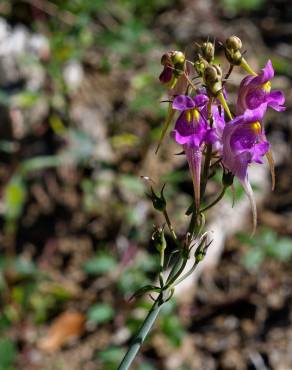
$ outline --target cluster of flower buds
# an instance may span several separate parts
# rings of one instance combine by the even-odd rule
[[[285,99],[282,92],[271,90],[271,80],[274,75],[274,70],[270,59],[259,73],[254,72],[242,55],[242,41],[236,36],[230,36],[223,46],[229,67],[228,71],[224,76],[221,66],[215,62],[215,44],[208,41],[198,46],[196,61],[189,61],[182,52],[176,51],[166,53],[162,58],[163,70],[160,76],[160,81],[168,84],[169,89],[174,89],[182,77],[188,84],[174,94],[168,94],[172,97],[169,106],[168,113],[159,146],[168,127],[178,113],[177,117],[171,132],[172,138],[182,147],[188,162],[194,187],[195,210],[197,214],[202,213],[201,200],[209,174],[210,168],[216,163],[217,167],[223,169],[223,190],[232,185],[234,175],[238,178],[250,199],[253,211],[254,229],[256,224],[256,208],[254,202],[252,190],[248,180],[248,167],[252,162],[263,163],[263,156],[267,157],[270,167],[273,163],[270,145],[266,137],[263,122],[268,107],[278,111],[284,110]],[[248,74],[240,83],[234,117],[229,108],[227,94],[226,83],[235,66],[243,68]],[[193,84],[193,78],[199,79],[200,83]],[[273,167],[271,171],[273,176]]]

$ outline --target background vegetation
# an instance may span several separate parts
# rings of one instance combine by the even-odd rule
[[[272,195],[269,190],[262,203],[258,233],[253,240],[244,232],[228,239],[222,258],[215,270],[204,274],[190,303],[179,297],[167,305],[135,365],[138,370],[165,369],[273,369],[280,370],[292,368],[291,335],[292,182],[291,177],[291,30],[292,14],[289,0],[223,0],[219,1],[125,0],[5,0],[0,2],[0,182],[1,189],[0,216],[1,229],[0,236],[0,370],[116,369],[132,334],[137,328],[151,303],[150,299],[128,300],[135,290],[155,278],[158,264],[151,241],[152,224],[159,221],[145,195],[148,186],[139,176],[151,176],[157,184],[167,182],[166,193],[177,229],[184,228],[184,212],[192,199],[192,186],[184,159],[173,155],[177,148],[168,137],[158,157],[154,153],[166,107],[159,103],[165,94],[158,82],[161,55],[168,50],[183,49],[191,59],[193,43],[207,38],[223,40],[232,33],[242,37],[250,64],[259,69],[270,57],[277,72],[275,86],[284,90],[287,98],[287,111],[276,118],[270,113],[266,128],[273,145],[277,162],[277,189]],[[235,85],[242,76],[237,72],[234,78]],[[238,188],[237,200],[243,196]]]

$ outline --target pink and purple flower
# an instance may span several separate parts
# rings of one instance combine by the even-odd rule
[[[259,75],[255,76],[250,75],[244,78],[241,83],[239,89],[237,104],[236,109],[238,115],[243,114],[246,109],[252,110],[262,106],[261,112],[264,116],[268,106],[272,108],[277,111],[282,111],[286,109],[283,105],[285,101],[285,97],[281,91],[271,91],[271,80],[274,76],[274,70],[270,59]]]
[[[253,162],[259,163],[263,163],[263,156],[270,150],[270,145],[266,138],[261,122],[264,107],[261,105],[258,109],[252,110],[246,110],[243,115],[238,116],[226,124],[223,133],[222,142],[223,140],[223,151],[222,162],[225,168],[229,170],[232,174],[236,176],[242,184],[251,202],[253,214],[254,226],[254,230],[256,225],[256,208],[251,187],[248,180],[248,165]]]
[[[195,203],[198,211],[200,200],[200,179],[201,171],[202,151],[204,147],[204,144],[213,144],[218,143],[218,149],[220,145],[220,130],[223,131],[224,117],[223,119],[219,112],[217,106],[213,106],[212,109],[214,123],[214,127],[210,128],[208,121],[208,108],[209,98],[204,94],[199,94],[194,97],[184,95],[180,95],[174,98],[172,108],[181,112],[177,120],[173,131],[172,132],[172,136],[177,143],[182,145],[186,154],[187,159],[191,173],[194,188],[195,198]],[[216,123],[218,123],[219,132],[216,128]]]

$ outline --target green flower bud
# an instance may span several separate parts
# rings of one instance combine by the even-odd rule
[[[234,35],[227,38],[226,43],[226,48],[232,50],[238,50],[242,48],[242,44],[241,39]]]
[[[209,42],[204,42],[201,47],[201,51],[203,56],[206,60],[208,62],[209,62],[213,61],[215,52],[213,43]]]
[[[163,193],[164,191],[165,186],[164,184],[161,190],[160,195],[159,197],[154,191],[152,187],[151,188],[151,194],[147,194],[147,195],[151,200],[155,209],[161,212],[163,212],[166,208],[166,200]]]
[[[205,59],[200,56],[199,55],[199,60],[195,61],[194,63],[194,67],[199,76],[202,77],[206,68],[208,67],[209,63]]]
[[[175,52],[172,52],[171,60],[173,64],[174,69],[173,72],[174,76],[177,77],[181,76],[184,73],[185,69],[185,56],[182,52],[178,51],[173,51]]]
[[[210,65],[205,69],[204,74],[204,80],[206,85],[209,92],[210,93],[215,96],[222,90],[222,72],[221,68],[217,65]]]
[[[203,260],[206,254],[208,249],[212,242],[213,241],[207,242],[207,235],[205,235],[202,239],[199,245],[196,250],[194,255],[196,263],[198,263]]]
[[[152,235],[152,237],[153,243],[158,252],[162,253],[161,252],[166,249],[167,245],[164,234],[164,226],[163,228],[159,227],[154,227],[154,231]]]
[[[176,51],[172,52],[172,54],[171,59],[174,65],[176,64],[181,65],[183,65],[185,62],[185,55],[181,52],[179,51]]]
[[[195,257],[196,263],[197,263],[203,260],[206,254],[205,245],[204,246],[205,242],[203,245],[201,244],[198,246],[195,252]]]
[[[236,36],[230,36],[226,41],[225,51],[225,55],[230,64],[238,66],[241,64],[243,58],[241,53],[240,50],[242,47],[242,43],[240,39]]]
[[[230,49],[225,48],[225,55],[229,63],[232,65],[238,66],[241,65],[242,61],[243,58],[241,53],[240,50]]]

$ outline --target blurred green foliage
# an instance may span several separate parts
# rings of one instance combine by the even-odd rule
[[[96,275],[109,273],[109,272],[114,270],[117,266],[117,262],[115,258],[111,255],[108,253],[100,251],[96,256],[91,258],[87,261],[85,262],[83,267],[86,272],[90,275]]]
[[[16,369],[13,365],[16,359],[17,350],[15,345],[10,339],[6,338],[7,339],[0,339],[0,369],[3,370],[16,370]]]
[[[248,246],[248,249],[243,259],[243,262],[246,267],[250,269],[257,269],[266,258],[272,258],[278,260],[282,262],[288,262],[292,257],[292,239],[288,237],[280,237],[277,233],[272,230],[268,229],[262,229],[253,237],[249,236],[246,234],[239,234],[238,237],[241,242]]]
[[[265,0],[222,0],[224,8],[229,11],[236,13],[238,13],[243,10],[249,11],[256,10],[263,6],[264,6]]]
[[[109,322],[113,317],[114,315],[114,311],[111,305],[104,303],[99,303],[101,304],[96,304],[91,306],[88,311],[87,314],[88,321],[98,324]]]

